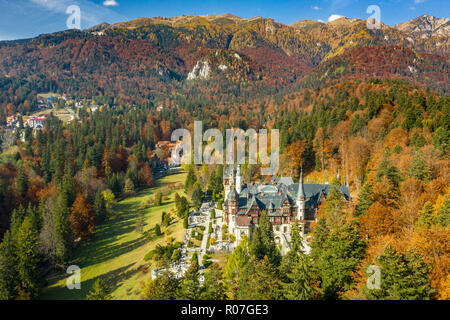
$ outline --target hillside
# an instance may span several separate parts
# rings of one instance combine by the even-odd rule
[[[141,18],[113,25],[102,24],[83,31],[72,30],[42,35],[33,39],[0,42],[0,103],[3,116],[9,115],[13,110],[33,109],[37,103],[32,98],[36,93],[48,91],[66,92],[72,96],[108,96],[126,104],[148,101],[158,105],[175,91],[187,96],[203,96],[217,103],[229,103],[225,97],[231,92],[244,92],[249,98],[258,99],[280,91],[287,92],[303,83],[313,69],[316,73],[325,72],[331,63],[340,71],[353,59],[364,63],[362,55],[367,53],[374,66],[367,68],[351,68],[352,77],[366,79],[375,75],[379,77],[392,76],[410,80],[422,86],[444,91],[448,90],[448,58],[450,54],[449,36],[444,31],[449,21],[434,19],[432,26],[423,28],[433,30],[429,36],[413,35],[414,25],[419,25],[423,18],[392,27],[383,24],[381,30],[368,30],[364,20],[342,18],[329,23],[323,23],[307,20],[297,22],[289,26],[277,22],[272,19],[259,17],[244,19],[231,15],[212,15],[208,16],[193,16]],[[381,72],[374,71],[375,64],[381,61],[384,66],[378,69],[389,69]],[[394,46],[403,48],[383,53],[383,48],[390,48]],[[412,56],[420,57],[419,62],[409,61]],[[421,72],[426,73],[431,71],[430,77],[420,77]],[[374,47],[373,51],[361,48]],[[408,64],[403,63],[407,55]]]

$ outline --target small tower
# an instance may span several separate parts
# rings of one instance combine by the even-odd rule
[[[234,167],[230,166],[228,166],[224,172],[224,177],[223,179],[224,183],[225,199],[229,198],[228,197],[229,192],[230,194],[231,189],[234,189],[235,183],[234,178]]]
[[[297,211],[297,220],[304,220],[305,216],[305,206],[306,198],[304,190],[303,181],[303,172],[301,168],[300,180],[299,181],[298,191],[296,199]]]
[[[237,165],[236,180],[236,187],[235,185],[236,191],[239,195],[240,194],[242,190],[242,182],[241,165],[239,164]]]

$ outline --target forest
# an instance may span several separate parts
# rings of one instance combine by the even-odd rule
[[[77,246],[95,237],[95,228],[107,219],[114,201],[137,189],[154,185],[154,175],[150,160],[154,157],[164,159],[169,155],[155,148],[159,140],[170,140],[171,131],[182,126],[192,130],[194,120],[202,119],[205,128],[258,127],[262,124],[281,131],[281,165],[279,176],[290,175],[297,180],[300,167],[305,168],[307,181],[322,182],[333,178],[340,169],[342,183],[348,185],[356,199],[346,206],[337,192],[331,193],[319,211],[319,218],[311,234],[311,255],[305,255],[293,235],[293,247],[288,255],[281,257],[274,242],[270,224],[263,218],[252,241],[242,242],[229,257],[225,266],[212,265],[208,267],[203,285],[198,284],[199,265],[196,261],[181,282],[169,274],[148,283],[143,292],[144,298],[152,299],[166,298],[207,299],[449,299],[449,245],[450,197],[448,167],[450,98],[398,80],[371,79],[366,81],[349,81],[316,89],[304,88],[280,97],[239,106],[218,106],[204,99],[189,100],[178,98],[176,107],[156,110],[149,104],[137,106],[106,106],[94,113],[80,112],[80,121],[64,124],[54,116],[47,120],[44,129],[33,133],[26,129],[24,141],[16,139],[13,152],[3,156],[0,171],[0,195],[2,243],[0,247],[0,294],[3,299],[37,299],[44,282],[43,275],[68,265]],[[203,167],[190,167],[185,187],[194,207],[200,205],[204,193],[213,192],[216,199],[221,197],[220,169]],[[381,290],[368,290],[366,268],[375,263],[380,266],[384,281]],[[243,165],[244,182],[260,180],[258,165]]]

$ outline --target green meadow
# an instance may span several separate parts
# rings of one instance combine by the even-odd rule
[[[147,205],[149,198],[153,197],[159,191],[168,190],[169,185],[179,185],[185,182],[186,173],[179,173],[158,179],[154,187],[138,191],[134,196],[123,199],[115,204],[113,217],[98,227],[94,238],[83,244],[75,250],[73,264],[81,267],[81,289],[70,290],[65,286],[69,274],[61,272],[47,277],[47,285],[42,292],[42,299],[62,300],[85,299],[86,295],[92,287],[95,280],[100,277],[108,284],[113,299],[139,299],[144,284],[151,276],[152,265],[143,260],[144,256],[158,244],[165,244],[168,239],[173,237],[175,241],[182,241],[185,232],[182,220],[176,217],[174,199],[175,194],[184,195],[183,189],[171,190],[164,200],[161,206],[151,206]],[[145,222],[144,232],[152,229],[157,224],[161,224],[161,215],[164,210],[177,218],[166,228],[161,228],[164,235],[152,240],[136,231],[136,222],[141,213]]]

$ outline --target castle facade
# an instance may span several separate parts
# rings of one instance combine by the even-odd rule
[[[299,183],[295,184],[291,177],[283,177],[279,179],[274,175],[269,184],[255,184],[249,185],[243,184],[240,164],[236,168],[229,166],[224,171],[224,188],[225,192],[224,211],[224,222],[228,226],[229,232],[235,236],[237,243],[246,235],[251,241],[254,228],[259,225],[259,220],[263,210],[265,210],[273,227],[275,241],[281,249],[282,254],[286,253],[290,247],[292,223],[299,221],[302,236],[310,232],[310,224],[315,221],[318,207],[326,198],[330,189],[330,184],[303,184],[303,173],[301,173]],[[341,185],[339,190],[347,201],[351,200],[348,187]]]

